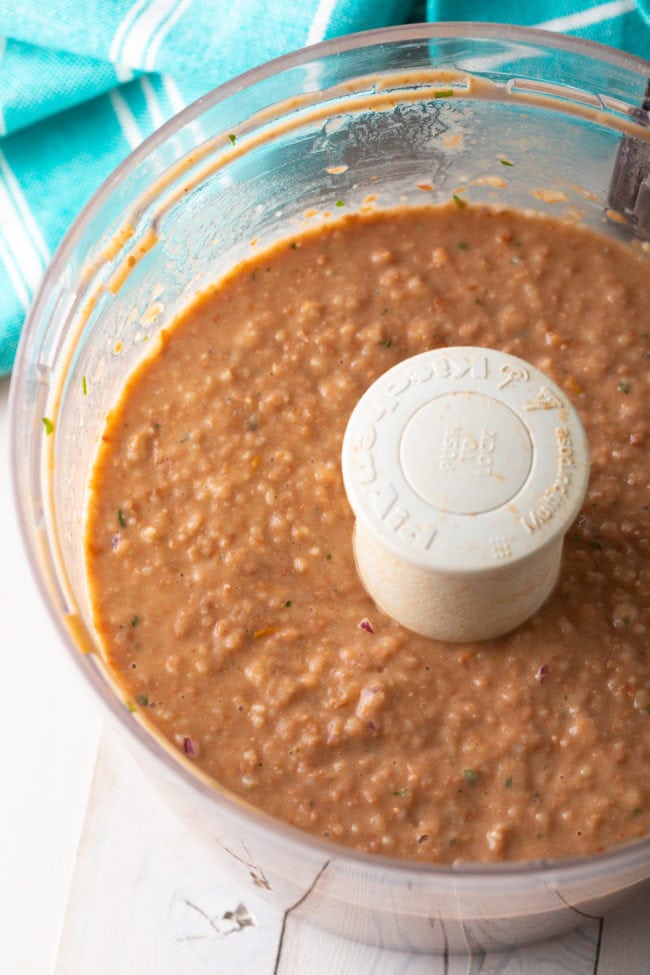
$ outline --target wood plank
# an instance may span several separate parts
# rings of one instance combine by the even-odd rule
[[[300,918],[289,918],[276,975],[294,975],[299,972],[326,972],[341,975],[593,975],[598,949],[599,921],[587,920],[575,931],[559,939],[540,945],[522,947],[493,953],[434,955],[388,951],[342,939],[314,928]],[[324,969],[324,959],[328,959],[328,967]]]
[[[273,975],[296,975],[300,973],[326,973],[330,975],[452,975],[446,956],[391,951],[345,939],[318,929],[299,917],[288,917],[280,953]],[[467,967],[453,970],[459,973],[467,971]],[[467,959],[460,959],[461,963],[467,964]]]
[[[78,975],[83,972],[105,975],[202,975],[206,973],[268,975],[276,953],[282,915],[262,908],[247,889],[243,891],[207,856],[205,847],[182,827],[172,813],[160,803],[112,728],[102,738],[54,975]]]
[[[601,922],[597,919],[586,919],[577,929],[559,938],[538,945],[517,947],[500,952],[491,952],[482,959],[480,975],[594,975],[595,967],[598,957]]]
[[[7,379],[0,380],[0,442],[3,446],[0,480],[0,619],[0,737],[4,745],[0,811],[0,972],[10,975],[43,975],[51,973],[95,759],[101,721],[97,704],[70,662],[40,597],[26,559],[13,510],[9,472],[5,451],[8,430]]]
[[[638,972],[646,975],[650,970],[650,886],[605,919],[597,968],[594,969],[594,975],[625,975]]]

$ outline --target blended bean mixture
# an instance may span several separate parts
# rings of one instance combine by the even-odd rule
[[[97,632],[130,705],[203,771],[256,806],[302,829],[362,850],[439,863],[591,854],[650,831],[650,599],[649,526],[650,265],[639,251],[551,219],[452,203],[347,217],[277,245],[242,264],[194,303],[162,337],[158,352],[138,367],[106,423],[90,490],[86,540],[88,574]],[[535,617],[503,638],[473,644],[444,644],[413,635],[379,612],[358,581],[352,550],[353,519],[340,478],[340,448],[347,419],[362,393],[380,374],[405,357],[450,344],[488,346],[523,357],[567,391],[587,430],[592,458],[590,485],[582,512],[566,538],[560,584]]]

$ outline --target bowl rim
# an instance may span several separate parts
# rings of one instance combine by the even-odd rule
[[[27,315],[19,344],[10,385],[9,406],[10,465],[14,504],[17,512],[20,536],[38,589],[66,651],[115,721],[184,784],[218,806],[225,804],[228,813],[243,816],[258,830],[297,853],[301,847],[329,861],[382,871],[394,877],[413,875],[469,889],[492,880],[501,886],[509,880],[514,887],[555,885],[561,880],[586,879],[607,873],[610,866],[621,869],[647,859],[650,875],[650,835],[592,855],[522,861],[438,863],[417,861],[366,852],[317,836],[277,819],[192,768],[174,748],[135,719],[105,679],[100,676],[100,667],[80,650],[51,599],[42,565],[38,564],[30,540],[30,514],[20,491],[18,468],[24,452],[15,424],[28,366],[29,341],[44,308],[50,283],[59,276],[84,230],[129,174],[171,135],[229,97],[268,78],[328,56],[378,45],[449,38],[518,42],[583,56],[649,77],[650,62],[607,45],[538,28],[476,21],[450,21],[435,23],[411,24],[363,31],[329,39],[274,58],[219,85],[174,115],[124,158],[89,199],[70,226],[53,255]]]
[[[471,36],[478,40],[519,41],[594,58],[631,71],[636,70],[648,78],[650,74],[650,61],[601,43],[539,28],[478,21],[447,21],[436,23],[409,24],[357,32],[326,40],[279,56],[246,71],[216,87],[188,105],[165,122],[125,157],[90,197],[71,224],[54,253],[38,292],[42,293],[44,284],[54,265],[63,263],[80,232],[116,186],[171,134],[196,119],[199,115],[243,89],[287,70],[301,66],[323,56],[374,46],[383,42],[426,40],[455,37],[466,39]],[[34,300],[26,318],[25,329],[37,307]]]

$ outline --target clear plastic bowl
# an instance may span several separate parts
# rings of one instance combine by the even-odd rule
[[[143,351],[145,339],[164,327],[190,296],[256,246],[293,232],[344,198],[347,211],[373,192],[380,205],[425,201],[420,184],[434,187],[425,199],[448,199],[457,186],[467,185],[469,198],[576,217],[614,237],[632,237],[634,222],[605,219],[610,182],[624,131],[643,142],[649,133],[637,122],[650,64],[601,46],[540,32],[497,25],[445,24],[366,33],[309,48],[253,71],[207,95],[164,126],[123,163],[88,204],[59,249],[36,298],[20,346],[12,387],[12,460],[19,517],[32,568],[65,647],[169,803],[245,883],[330,931],[387,946],[434,951],[492,947],[538,940],[572,928],[587,914],[600,914],[650,876],[650,839],[587,859],[440,867],[356,853],[278,822],[201,778],[176,751],[148,732],[129,709],[105,669],[93,634],[84,573],[82,530],[86,490],[98,436],[106,414]],[[500,158],[517,158],[505,181],[489,178]],[[49,438],[40,419],[46,415],[56,424]]]

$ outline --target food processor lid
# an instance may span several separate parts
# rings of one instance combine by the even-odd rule
[[[579,511],[587,486],[589,466],[587,438],[581,423],[565,392],[534,366],[508,353],[481,347],[438,348],[404,360],[380,377],[363,395],[350,417],[343,442],[342,469],[345,488],[356,519],[355,553],[362,580],[379,605],[387,609],[400,603],[395,619],[431,636],[442,636],[438,618],[421,623],[423,601],[430,603],[430,613],[440,618],[440,602],[456,601],[456,612],[466,623],[443,631],[447,640],[494,635],[492,598],[511,603],[506,615],[499,609],[499,619],[518,625],[545,600],[556,581],[563,536]],[[477,624],[467,625],[468,613],[476,618]]]

